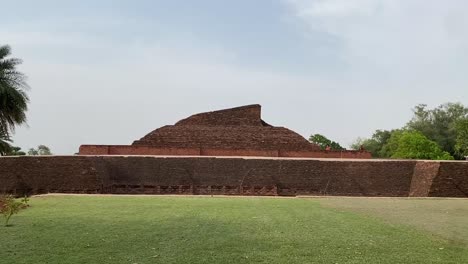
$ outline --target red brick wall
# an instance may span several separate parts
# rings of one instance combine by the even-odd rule
[[[274,150],[263,150],[235,149],[216,149],[202,148],[201,151],[201,156],[247,156],[268,157],[278,157],[278,151]]]
[[[410,196],[412,190],[417,190],[421,196],[468,197],[468,162],[446,162],[430,161],[424,163],[422,167],[415,169],[422,162],[411,160],[332,160],[326,159],[242,158],[185,157],[129,156],[46,156],[40,157],[27,156],[23,157],[0,157],[0,193],[7,192],[19,194],[30,193],[64,192],[75,193],[194,194],[274,195],[336,195],[359,196]],[[422,178],[434,178],[430,181],[418,180]],[[436,171],[437,163],[441,167]]]
[[[176,123],[177,126],[198,126],[202,125],[207,126],[262,126],[261,113],[261,105],[247,105],[249,106],[244,106],[233,108],[215,111],[196,114],[184,119],[183,119]]]
[[[151,155],[170,156],[174,155],[191,156],[247,156],[270,157],[317,158],[335,158],[368,159],[372,158],[370,152],[364,151],[304,151],[274,150],[241,149],[226,149],[204,148],[165,148],[146,146],[114,145],[81,145],[79,152],[80,155]]]
[[[306,151],[282,151],[278,152],[280,157],[295,157],[300,158],[298,157],[321,158],[335,158],[358,159],[371,159],[372,157],[370,152],[364,151],[354,151],[350,150],[340,151],[312,151],[314,152]]]
[[[416,164],[414,169],[410,192],[410,196],[415,197],[428,197],[434,178],[438,175],[440,166],[440,162],[424,161],[418,161]]]
[[[430,187],[429,196],[446,197],[448,196],[453,197],[468,197],[468,162],[465,161],[449,162],[442,161],[438,170],[438,172],[433,179]]]
[[[108,155],[158,155],[171,156],[175,155],[192,156],[200,156],[200,149],[178,148],[155,148],[143,146],[109,146],[109,151]]]
[[[109,153],[109,145],[81,145],[79,148],[79,155],[108,155]],[[117,147],[119,146],[114,146]]]
[[[146,146],[115,145],[81,145],[79,149],[79,155],[150,155],[171,156],[175,155],[190,156],[200,156],[200,149],[188,148],[158,148]]]

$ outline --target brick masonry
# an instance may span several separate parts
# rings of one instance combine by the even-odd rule
[[[190,148],[172,147],[137,146],[130,145],[81,145],[79,149],[79,155],[148,155],[171,156],[242,156],[273,157],[307,158],[336,158],[359,159],[371,159],[371,154],[366,151],[355,151],[351,150],[337,151],[304,151],[286,150],[264,149],[255,149],[249,148],[245,149],[229,148],[217,148],[195,147]]]
[[[468,197],[468,162],[450,161],[381,160],[321,159],[296,158],[198,157],[175,156],[171,157],[149,156],[26,156],[22,157],[0,157],[0,192],[15,193],[19,195],[26,193],[34,194],[54,192],[67,193],[159,194],[216,194],[239,195],[322,195],[423,197],[427,196],[446,197]]]
[[[261,119],[261,105],[248,105],[245,106],[197,114],[191,116],[178,122],[174,125],[164,126],[153,131],[138,140],[134,141],[132,145],[81,145],[79,151],[79,155],[179,155],[202,156],[251,156],[274,157],[303,157],[326,158],[371,158],[371,154],[366,151],[322,151],[319,146],[309,142],[303,137],[295,132],[283,127],[272,126]]]

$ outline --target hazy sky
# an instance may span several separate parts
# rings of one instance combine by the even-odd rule
[[[435,106],[448,101],[468,103],[468,2],[464,0],[435,1],[425,0],[270,0],[235,0],[97,1],[92,0],[70,1],[58,0],[0,1],[2,8],[0,19],[0,44],[12,45],[14,55],[25,60],[20,70],[29,76],[31,104],[28,114],[28,127],[19,128],[13,138],[16,144],[25,149],[42,144],[48,145],[55,154],[71,154],[77,151],[80,144],[129,144],[157,127],[174,123],[190,114],[255,103],[263,105],[263,119],[270,124],[288,127],[307,137],[313,133],[321,133],[347,146],[357,137],[370,136],[375,129],[388,129],[400,127],[411,117],[411,108],[420,102]]]

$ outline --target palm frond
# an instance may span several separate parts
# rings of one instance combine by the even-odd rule
[[[11,142],[11,140],[7,131],[1,126],[0,127],[0,156],[1,156],[5,155],[11,151],[12,147],[9,142]]]
[[[4,46],[0,46],[0,59],[4,59],[6,57],[11,54],[11,50],[10,46],[6,45],[2,45]]]
[[[0,46],[0,131],[1,131],[8,136],[10,132],[13,132],[16,126],[26,123],[26,112],[28,109],[29,98],[26,93],[29,87],[26,81],[26,76],[22,73],[16,70],[16,66],[22,63],[21,59],[11,58],[5,58],[10,55],[11,50],[9,46]]]

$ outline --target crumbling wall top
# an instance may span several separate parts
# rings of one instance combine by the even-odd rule
[[[268,126],[261,118],[261,105],[257,104],[253,104],[244,106],[220,110],[216,111],[206,112],[193,115],[187,118],[181,120],[174,125],[177,126]]]

